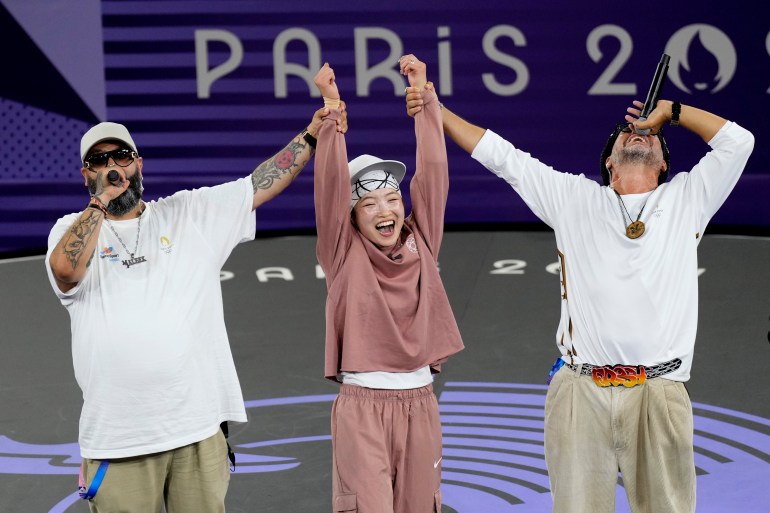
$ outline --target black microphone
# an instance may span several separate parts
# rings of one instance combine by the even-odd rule
[[[658,65],[646,99],[638,121],[644,121],[654,109],[660,97],[661,91],[666,78],[670,60],[670,56],[664,53]],[[647,129],[636,129],[635,131],[642,135],[648,135],[651,129]]]
[[[400,254],[395,256],[391,253],[390,253],[386,256],[393,261],[397,261],[403,258],[402,254],[401,256]]]
[[[109,182],[113,185],[117,187],[119,187],[122,185],[122,181],[120,175],[115,169],[111,170],[107,173],[107,178]]]

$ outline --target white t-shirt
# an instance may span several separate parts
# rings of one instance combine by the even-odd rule
[[[368,388],[377,389],[400,390],[413,389],[423,387],[433,382],[433,377],[430,366],[425,366],[415,371],[409,372],[392,372],[378,371],[356,372],[343,372],[338,376],[338,380],[345,384],[355,385]]]
[[[723,203],[739,178],[753,147],[753,136],[735,123],[727,122],[708,144],[713,148],[690,172],[679,173],[650,193],[621,196],[634,221],[646,202],[641,218],[647,228],[642,236],[634,240],[627,238],[625,228],[630,223],[614,191],[580,175],[557,172],[488,130],[472,153],[473,157],[511,185],[538,217],[554,229],[561,266],[562,309],[556,341],[565,361],[601,365],[652,365],[678,358],[683,362],[680,368],[665,377],[683,382],[689,379],[697,327],[698,297],[697,248],[709,220]]]
[[[60,291],[47,264],[48,279],[71,317],[73,363],[76,379],[83,393],[79,440],[82,457],[94,459],[120,458],[165,451],[202,440],[216,433],[223,420],[245,422],[247,418],[224,323],[220,271],[236,244],[255,238],[255,217],[252,212],[253,188],[248,178],[218,186],[182,192],[148,203],[141,217],[139,245],[135,257],[145,256],[146,261],[126,267],[122,262],[130,257],[109,225],[116,231],[130,251],[134,251],[140,219],[103,222],[94,256],[85,278],[66,294]],[[49,235],[47,262],[54,247],[80,214],[69,214],[58,221]]]

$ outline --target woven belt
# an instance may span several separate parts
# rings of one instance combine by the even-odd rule
[[[678,369],[683,362],[677,358],[667,362],[651,366],[615,365],[597,366],[589,364],[583,364],[580,370],[580,375],[591,376],[596,384],[601,387],[616,386],[620,386],[631,387],[642,384],[648,379],[656,378],[672,372]],[[578,369],[577,365],[565,363],[567,367],[574,371]]]

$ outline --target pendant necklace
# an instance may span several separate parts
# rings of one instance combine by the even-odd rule
[[[134,252],[130,251],[113,227],[110,221],[105,218],[110,229],[117,238],[125,250],[130,256],[130,258],[126,260],[122,260],[122,264],[126,266],[127,269],[134,265],[141,263],[146,262],[146,258],[142,256],[135,257],[139,246],[139,240],[141,229],[142,216],[140,214],[138,221],[137,233]]]
[[[619,206],[621,209],[621,216],[625,225],[626,215],[630,223],[626,228],[626,236],[631,239],[635,239],[641,237],[645,231],[645,224],[640,219],[647,202],[651,194],[646,199],[635,221],[633,221],[620,195],[617,191],[614,191],[618,199]]]

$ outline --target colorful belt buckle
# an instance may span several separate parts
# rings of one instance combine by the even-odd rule
[[[594,381],[599,387],[617,386],[624,386],[629,388],[646,383],[646,371],[644,366],[620,365],[596,367],[592,368],[592,377]]]

